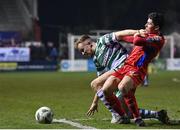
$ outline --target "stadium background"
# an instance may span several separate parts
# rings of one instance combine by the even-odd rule
[[[143,28],[146,21],[147,14],[150,12],[155,11],[161,12],[165,14],[165,26],[163,32],[168,37],[167,43],[160,55],[161,61],[166,64],[166,59],[169,58],[180,58],[180,52],[178,51],[180,48],[180,37],[179,33],[180,27],[180,18],[179,13],[180,11],[178,7],[179,1],[177,0],[172,1],[154,0],[147,1],[148,3],[142,0],[135,1],[127,0],[116,1],[104,0],[92,1],[88,3],[82,0],[71,1],[67,0],[60,1],[56,0],[49,3],[49,0],[19,0],[9,1],[1,0],[1,7],[0,38],[0,47],[29,47],[29,53],[27,49],[28,56],[24,63],[22,58],[14,61],[13,63],[13,58],[17,59],[11,55],[9,59],[5,59],[11,51],[17,56],[14,52],[18,50],[9,50],[10,52],[1,52],[0,61],[3,61],[0,66],[0,70],[26,70],[30,68],[30,70],[58,70],[60,67],[60,63],[62,59],[85,59],[77,51],[73,50],[73,41],[72,36],[76,37],[83,34],[90,34],[96,37],[115,30],[120,30],[128,28],[136,29]],[[179,59],[176,59],[174,64],[179,66]],[[164,69],[168,67],[165,64]],[[90,60],[88,63],[92,63]]]
[[[36,109],[42,105],[46,104],[55,109],[58,115],[70,118],[84,118],[84,114],[88,107],[92,93],[89,87],[84,88],[84,86],[89,86],[90,81],[96,77],[95,72],[95,68],[91,59],[87,59],[87,57],[82,57],[73,47],[74,40],[84,33],[92,35],[94,39],[108,32],[129,28],[136,29],[143,28],[147,18],[147,14],[153,11],[164,12],[166,20],[163,31],[166,37],[166,44],[159,56],[149,67],[149,71],[153,73],[150,76],[150,86],[145,93],[145,96],[153,92],[153,98],[158,98],[159,106],[153,104],[144,104],[145,100],[147,102],[150,100],[140,98],[145,90],[140,90],[137,96],[141,102],[140,105],[153,109],[164,108],[170,111],[170,116],[175,119],[180,118],[179,111],[179,104],[174,101],[180,99],[178,91],[180,86],[180,79],[179,75],[180,65],[180,15],[179,0],[168,1],[164,0],[151,0],[147,1],[139,0],[92,0],[88,2],[83,0],[77,0],[73,1],[67,0],[55,0],[51,1],[47,0],[0,0],[0,76],[0,92],[0,106],[5,106],[1,112],[1,119],[0,128],[70,128],[56,125],[52,126],[40,126],[35,124],[33,114]],[[70,98],[63,93],[66,92],[78,98],[82,96],[86,100],[82,101],[82,107],[77,115],[73,115],[66,106],[67,99],[71,100],[77,103],[79,101]],[[107,111],[102,108],[102,112],[107,113],[103,116],[102,113],[95,117],[95,122],[92,121],[89,125],[94,125],[100,128],[120,128],[116,126],[109,126],[108,122],[104,127],[103,121],[100,121],[100,124],[96,123],[100,118],[109,116]],[[18,117],[14,116],[17,122],[11,119],[11,114],[23,111],[28,113],[22,116],[23,122]],[[171,96],[174,94],[168,104],[161,102],[165,100],[166,95],[162,96],[162,88],[167,95]],[[26,99],[27,97],[27,101],[32,103],[26,112]],[[54,101],[56,97],[61,99],[63,95],[64,102]],[[77,95],[70,92],[76,85]],[[151,128],[161,128],[161,124],[156,126],[148,126]],[[76,73],[64,73],[64,71],[79,71]],[[180,128],[180,125],[169,127],[162,128]],[[17,104],[22,104],[22,110],[18,108]],[[168,87],[172,87],[172,93],[169,93]],[[70,80],[75,86],[68,85]],[[72,112],[77,107],[72,105]],[[7,115],[7,109],[12,113]],[[30,123],[24,122],[30,119]],[[79,83],[80,79],[85,82]],[[14,99],[12,103],[11,95]],[[156,86],[159,93],[156,92]],[[59,111],[65,111],[63,114]],[[84,120],[81,122],[87,124]],[[127,128],[125,125],[121,128]],[[133,125],[128,128],[134,128]],[[82,91],[81,95],[78,91]],[[25,95],[25,99],[21,99]],[[125,47],[130,48],[130,46]]]

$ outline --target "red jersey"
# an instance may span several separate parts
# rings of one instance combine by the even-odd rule
[[[135,45],[132,51],[125,62],[125,65],[129,65],[135,67],[137,69],[142,69],[140,70],[146,73],[147,71],[147,67],[149,63],[153,60],[153,58],[157,56],[157,55],[160,51],[164,44],[164,38],[165,37],[154,34],[149,34],[145,37],[144,37],[136,36],[137,37],[129,36],[124,36],[122,39],[123,41],[133,43]]]

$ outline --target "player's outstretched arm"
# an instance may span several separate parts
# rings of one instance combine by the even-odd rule
[[[115,32],[116,39],[119,41],[122,40],[122,37],[127,36],[132,36],[137,33],[139,32],[139,30],[127,29],[128,30],[124,30]]]
[[[117,41],[125,41],[127,43],[133,43],[134,39],[134,35],[138,35],[137,34],[141,36],[145,37],[146,33],[144,29],[136,30],[128,29],[126,30],[115,32],[115,36]]]
[[[87,116],[91,116],[94,115],[95,111],[98,112],[98,101],[99,99],[97,95],[95,94],[93,101],[87,113],[86,114]]]

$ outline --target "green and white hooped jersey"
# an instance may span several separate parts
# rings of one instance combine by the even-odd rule
[[[101,37],[97,40],[96,45],[95,53],[93,59],[95,65],[97,70],[97,74],[98,76],[109,70],[119,68],[123,65],[124,62],[127,57],[127,50],[120,44],[122,43],[117,41],[114,33],[109,33],[111,34],[107,34]]]

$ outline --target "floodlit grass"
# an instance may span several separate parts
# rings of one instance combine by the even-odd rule
[[[85,114],[89,107],[94,94],[89,85],[92,79],[96,77],[96,73],[90,73],[86,72],[82,73],[73,73],[51,72],[23,72],[19,73],[15,72],[9,73],[0,73],[0,129],[6,128],[29,129],[68,129],[77,128],[66,124],[59,123],[47,124],[40,124],[36,123],[34,116],[35,112],[39,107],[43,106],[47,106],[54,110],[55,115],[54,118],[59,119],[65,118],[74,121],[81,123],[83,125],[91,126],[97,128],[104,129],[135,128],[139,128],[132,122],[131,124],[125,125],[110,124],[111,114],[106,110],[104,106],[100,102],[99,108],[99,112],[94,115],[89,121],[80,119],[88,119]],[[180,71],[174,72],[169,72],[165,71],[150,75],[150,86],[146,87],[141,87],[137,89],[136,96],[140,107],[154,110],[167,109],[169,116],[173,119],[180,119]],[[164,125],[157,121],[145,121],[147,126],[143,128],[153,128],[157,129],[162,128],[180,128],[180,124],[174,125]]]

